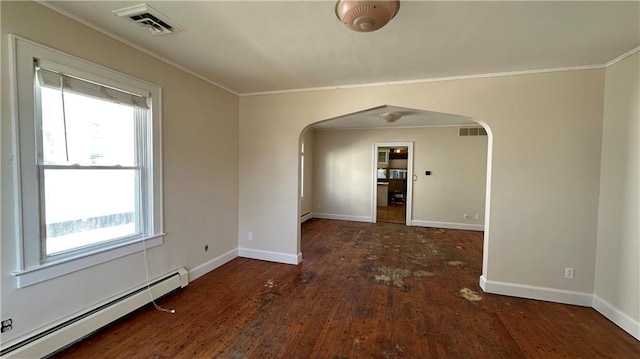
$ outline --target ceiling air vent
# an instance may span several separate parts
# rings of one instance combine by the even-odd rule
[[[185,30],[158,11],[147,4],[140,4],[134,6],[112,11],[116,16],[128,18],[135,23],[142,27],[147,29],[155,36],[169,34],[179,31]]]
[[[487,133],[485,129],[481,127],[464,127],[459,129],[459,136],[487,136]]]

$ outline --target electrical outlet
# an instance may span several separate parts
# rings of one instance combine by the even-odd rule
[[[478,213],[475,214],[475,219],[478,220],[480,219],[480,214]]]
[[[574,277],[574,268],[570,268],[568,267],[566,268],[565,269],[565,279],[573,279]]]
[[[469,219],[470,218],[468,214],[466,213],[464,213],[463,216],[464,219]]]
[[[1,324],[1,328],[0,332],[3,333],[7,332],[11,330],[12,330],[12,320],[10,317],[9,319],[3,320],[2,320]]]
[[[204,249],[205,252],[208,251],[209,247],[209,245],[207,244],[205,244]]]
[[[248,239],[250,241],[254,240],[253,239],[253,234],[252,232],[248,232],[247,240]]]

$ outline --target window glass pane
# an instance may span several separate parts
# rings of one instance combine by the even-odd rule
[[[300,187],[301,197],[304,197],[304,180],[305,176],[304,161],[305,163],[304,156],[304,143],[302,143],[301,146],[300,166],[301,167],[300,172],[301,170],[300,177]]]
[[[139,182],[138,171],[126,169],[117,170],[44,169],[46,234],[46,256],[93,244],[133,235],[140,233],[138,206]]]
[[[42,115],[42,136],[43,164],[55,165],[77,164],[84,165],[113,165],[132,166],[136,165],[135,146],[135,125],[134,108],[68,92],[64,92],[64,104],[62,93],[59,89],[41,87]]]

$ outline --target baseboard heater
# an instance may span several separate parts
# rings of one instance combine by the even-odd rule
[[[88,311],[29,338],[1,350],[0,358],[41,358],[51,354],[91,334],[112,322],[151,302],[147,286],[147,284],[139,288]],[[177,289],[186,287],[189,282],[187,269],[181,268],[155,281],[149,285],[153,298],[159,298]]]
[[[308,212],[300,216],[300,223],[303,223],[312,218],[312,213],[310,212]]]

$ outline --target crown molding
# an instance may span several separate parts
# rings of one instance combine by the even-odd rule
[[[241,97],[267,95],[284,94],[301,92],[320,91],[327,90],[348,89],[390,86],[450,81],[475,79],[513,76],[534,74],[586,70],[601,69],[606,67],[606,65],[587,65],[580,66],[544,69],[504,72],[481,74],[455,76],[423,79],[385,82],[348,85],[331,86],[296,89],[269,91],[249,93],[243,93],[239,95]]]
[[[172,61],[156,53],[118,35],[94,24],[78,16],[56,6],[50,2],[41,0],[36,0],[37,3],[63,15],[79,23],[103,34],[111,38],[137,50],[193,76],[232,94],[240,97],[240,94],[226,87],[221,85],[210,79]]]
[[[609,67],[625,59],[626,58],[631,56],[640,51],[640,46],[637,47],[611,60],[605,64],[605,67]]]

